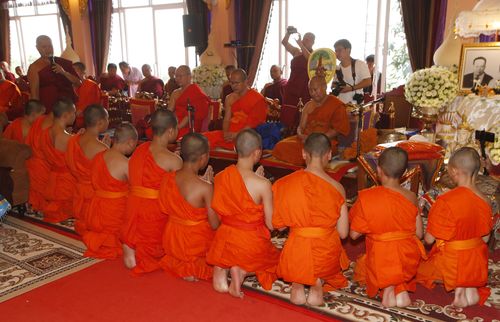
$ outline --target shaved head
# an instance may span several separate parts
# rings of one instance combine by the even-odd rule
[[[325,86],[326,88],[327,84],[326,81],[324,77],[317,76],[313,76],[309,81],[309,87],[313,86],[314,85]]]
[[[123,123],[117,126],[114,133],[114,142],[117,143],[121,143],[125,142],[130,139],[137,140],[138,138],[138,134],[136,129],[132,124],[128,123]]]
[[[184,162],[188,162],[190,163],[198,161],[202,155],[209,152],[209,146],[208,139],[200,133],[189,133],[182,137],[181,144],[181,156]]]
[[[56,118],[60,118],[62,117],[64,113],[75,111],[75,107],[72,101],[68,99],[62,99],[57,101],[54,105],[52,111],[55,119]]]
[[[152,114],[151,119],[151,124],[154,136],[160,136],[164,134],[167,130],[176,128],[178,123],[175,115],[172,111],[165,109],[158,109]]]
[[[51,42],[51,38],[45,35],[41,35],[36,38],[36,44],[37,46],[41,44],[46,41],[47,41]]]
[[[248,79],[247,74],[244,69],[239,68],[238,69],[234,69],[231,73],[231,77],[233,77],[233,75],[239,77],[241,81],[244,81]]]
[[[262,150],[262,139],[260,135],[256,131],[252,129],[246,129],[239,132],[236,138],[235,146],[239,157],[247,157],[256,150]]]
[[[325,134],[321,133],[311,133],[306,139],[304,144],[304,148],[305,152],[311,155],[311,157],[321,157],[330,152],[331,150],[331,142]]]
[[[28,116],[34,113],[40,114],[41,113],[45,113],[45,107],[39,100],[31,99],[25,104],[24,110],[24,114]]]
[[[448,164],[451,167],[462,171],[471,177],[477,174],[481,166],[480,157],[478,153],[474,148],[468,147],[462,147],[454,152],[450,158]]]
[[[187,75],[191,75],[191,70],[189,66],[185,65],[180,65],[176,70],[176,72],[182,73]]]
[[[408,155],[406,151],[398,147],[391,147],[384,150],[378,159],[378,166],[381,168],[385,175],[391,178],[399,178],[403,175],[407,168],[408,164]]]
[[[108,113],[104,107],[98,104],[93,104],[86,107],[83,113],[84,123],[86,128],[92,127],[96,126],[99,120],[104,120],[108,117]]]

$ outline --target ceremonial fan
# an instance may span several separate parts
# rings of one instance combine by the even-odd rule
[[[334,51],[328,48],[321,48],[313,51],[310,55],[308,61],[308,73],[309,79],[315,76],[323,76],[328,84],[332,80],[336,70],[336,63],[337,59]]]

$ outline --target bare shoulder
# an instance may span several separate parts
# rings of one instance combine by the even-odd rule
[[[158,156],[159,156],[159,166],[165,170],[166,171],[175,171],[181,168],[183,163],[181,157],[178,155],[167,150],[168,151],[161,151]]]
[[[178,88],[174,90],[171,95],[172,99],[176,100],[180,95],[182,91],[182,89],[180,88]]]
[[[97,154],[108,149],[108,146],[98,140],[94,140],[90,142],[89,141],[89,145],[87,151],[85,151],[88,157],[91,159]]]
[[[303,114],[307,114],[311,112],[310,111],[314,108],[314,102],[312,101],[308,101],[305,105],[303,110]]]
[[[337,181],[330,177],[331,176],[326,175],[328,183],[329,182],[344,198],[346,197],[345,188]]]
[[[401,187],[400,191],[404,197],[414,204],[417,205],[417,198],[416,194],[409,190],[402,188]]]
[[[238,95],[235,93],[230,93],[226,98],[225,103],[226,101],[226,106],[230,106],[238,99]]]
[[[250,183],[254,185],[257,188],[262,191],[271,191],[272,189],[272,185],[270,181],[266,178],[258,175],[254,173],[251,173],[248,178],[249,178]]]

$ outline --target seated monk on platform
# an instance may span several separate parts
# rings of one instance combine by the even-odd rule
[[[128,160],[126,156],[131,154],[137,145],[138,135],[136,129],[129,123],[122,123],[115,129],[112,147],[95,155],[92,161],[91,170],[91,180],[94,191],[85,218],[86,229],[82,237],[87,249],[83,256],[105,259],[115,259],[123,253],[120,238],[120,232],[125,219],[128,193],[129,189],[128,176]]]
[[[236,297],[243,297],[241,286],[246,276],[255,274],[263,289],[270,290],[277,277],[276,272],[276,266],[279,260],[279,251],[272,243],[270,239],[270,230],[272,230],[272,213],[273,209],[271,183],[263,175],[264,169],[260,166],[255,173],[252,168],[260,160],[262,152],[262,139],[254,129],[245,129],[236,136],[236,148],[238,155],[237,165],[231,165],[216,175],[214,183],[214,194],[212,202],[212,207],[221,218],[221,225],[218,229],[207,257],[207,263],[214,265],[213,286],[217,292],[227,292]],[[228,288],[228,269],[231,274],[231,283]]]
[[[349,229],[347,210],[344,187],[326,174],[324,170],[332,155],[329,139],[324,134],[313,133],[306,139],[303,152],[306,163],[306,169],[297,171],[278,180],[273,186],[274,209],[273,218],[273,227],[280,228],[290,227],[290,233],[282,251],[277,272],[285,281],[292,282],[290,301],[295,304],[300,305],[306,304],[316,306],[323,305],[323,288],[331,290],[347,286],[347,280],[341,272],[349,267],[349,261],[339,239],[347,237]],[[310,292],[306,300],[304,285],[310,285]]]
[[[91,167],[93,158],[99,153],[108,149],[110,142],[110,138],[106,135],[102,141],[99,140],[99,134],[107,130],[109,123],[109,118],[106,109],[100,105],[96,104],[87,107],[84,111],[83,115],[85,127],[83,134],[76,134],[69,139],[65,156],[67,165],[71,173],[76,178],[76,188],[73,195],[73,215],[75,219],[74,228],[81,236],[85,230],[85,218],[88,210],[89,204],[94,192],[91,182]]]
[[[117,65],[113,63],[109,63],[107,66],[107,73],[102,74],[99,80],[101,88],[101,90],[108,92],[111,95],[115,95],[123,93],[128,87],[123,78],[117,75]]]
[[[227,96],[233,92],[233,91],[230,80],[230,77],[231,73],[237,68],[233,65],[228,65],[225,67],[225,71],[227,79],[224,83],[223,82],[220,98],[221,96],[221,100],[222,106],[225,106],[225,101]]]
[[[10,109],[19,107],[19,104],[21,104],[21,93],[19,89],[15,83],[6,79],[2,70],[0,70],[0,113],[6,112]]]
[[[95,104],[100,104],[101,100],[101,90],[98,84],[93,80],[87,77],[86,72],[86,67],[82,62],[73,63],[73,67],[79,77],[82,81],[81,85],[75,89],[78,96],[78,99],[75,105],[77,110],[77,116],[75,124],[75,128],[78,129],[84,127],[84,121],[83,112],[87,106]]]
[[[324,78],[316,76],[309,81],[309,90],[312,99],[305,105],[297,131],[297,135],[286,138],[276,144],[273,151],[273,156],[283,161],[291,163],[295,165],[304,165],[304,160],[301,152],[303,147],[303,143],[309,134],[316,132],[325,134],[331,141],[333,155],[337,153],[337,143],[336,138],[339,133],[345,135],[349,134],[350,128],[350,124],[346,109],[344,104],[334,96],[326,95],[327,85]]]
[[[367,295],[374,298],[381,289],[382,293],[382,306],[387,307],[406,307],[412,303],[407,291],[414,292],[416,284],[414,280],[421,257],[425,256],[425,251],[420,241],[423,235],[422,221],[418,208],[417,198],[414,193],[401,187],[400,178],[407,168],[408,156],[404,150],[398,147],[392,147],[384,150],[378,159],[377,174],[382,185],[360,191],[357,200],[350,211],[351,230],[350,235],[353,240],[365,234],[366,253],[357,260],[354,273],[354,280],[367,287]]]
[[[42,132],[41,143],[41,149],[49,167],[48,181],[42,191],[48,204],[42,209],[44,216],[44,221],[51,222],[60,222],[73,217],[73,197],[76,187],[76,180],[71,173],[65,161],[65,155],[71,135],[65,129],[74,123],[76,116],[76,110],[74,105],[71,100],[65,99],[56,102],[53,107],[53,115],[54,119],[53,124],[47,131]]]
[[[198,176],[199,170],[207,166],[209,158],[209,147],[207,139],[199,133],[189,133],[184,136],[181,142],[181,156],[183,160],[183,167],[176,172],[169,172],[164,177],[160,189],[160,209],[169,217],[163,235],[163,247],[165,255],[159,263],[163,269],[189,281],[195,281],[199,279],[207,280],[212,278],[213,268],[206,263],[206,255],[211,245],[215,232],[220,223],[218,216],[211,208],[213,192],[213,185]],[[213,181],[213,171],[210,165],[207,169],[209,176],[208,180]]]
[[[175,80],[175,75],[176,67],[174,66],[170,66],[168,69],[168,73],[169,79],[165,85],[164,92],[165,97],[170,97],[173,91],[179,88],[179,86]]]
[[[211,149],[218,147],[233,150],[234,146],[233,141],[239,132],[248,128],[255,128],[259,125],[266,122],[267,114],[267,104],[263,96],[254,89],[249,88],[247,81],[247,75],[245,71],[241,69],[236,69],[230,74],[231,85],[234,91],[226,99],[224,120],[223,121],[223,130],[213,131],[203,134],[208,138]]]
[[[182,161],[179,156],[168,150],[168,144],[175,142],[178,134],[177,125],[177,120],[173,112],[163,109],[159,109],[152,114],[151,121],[153,132],[153,141],[141,144],[135,151],[129,161],[129,175],[130,193],[128,199],[126,220],[124,225],[122,241],[124,242],[124,263],[127,268],[133,268],[133,272],[137,274],[154,271],[160,268],[159,261],[165,255],[162,246],[162,237],[168,217],[160,211],[158,199],[160,184],[168,171],[176,171],[182,167]]]
[[[27,137],[29,132],[32,125],[39,117],[45,113],[45,108],[40,101],[36,100],[30,100],[25,104],[24,111],[24,116],[16,119],[8,125],[3,134],[3,138],[17,141],[20,143],[25,143]]]
[[[283,100],[283,94],[284,88],[287,83],[287,80],[282,78],[282,71],[280,67],[276,65],[272,65],[270,71],[270,75],[274,82],[265,84],[264,88],[262,89],[261,94],[265,97],[273,100],[278,99],[281,106]]]
[[[152,93],[157,98],[162,98],[164,93],[164,84],[162,80],[152,75],[152,70],[149,64],[144,64],[142,67],[142,72],[144,76],[144,80],[143,78],[138,85],[137,92],[145,92]]]
[[[36,38],[36,47],[39,52],[41,57],[30,65],[28,71],[28,76],[30,88],[30,99],[39,99],[46,108],[49,113],[52,109],[55,102],[61,99],[68,99],[75,103],[77,98],[74,87],[80,87],[81,81],[74,69],[73,70],[72,62],[60,57],[55,57],[51,39],[47,36],[43,35]]]
[[[177,117],[179,124],[178,126],[179,130],[178,139],[189,132],[188,115],[187,107],[189,103],[194,109],[194,132],[201,132],[203,122],[208,115],[208,108],[210,103],[210,99],[197,84],[193,84],[192,81],[191,71],[189,67],[185,65],[181,65],[176,69],[175,76],[176,82],[181,87],[174,91],[170,97],[169,105],[169,109],[174,112]]]
[[[476,150],[470,147],[463,147],[454,152],[449,160],[448,167],[448,173],[458,187],[439,196],[429,212],[427,229],[424,239],[427,244],[435,243],[429,255],[428,260],[421,263],[417,273],[417,282],[421,283],[428,288],[432,288],[437,280],[443,283],[446,291],[455,291],[455,296],[452,305],[456,307],[465,307],[484,303],[489,296],[491,290],[487,287],[488,279],[488,249],[487,245],[492,227],[492,209],[486,198],[479,190],[475,183],[478,172],[481,166],[481,160]]]

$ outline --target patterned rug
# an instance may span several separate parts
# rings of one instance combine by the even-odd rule
[[[19,219],[7,216],[0,225],[0,303],[18,295],[85,268],[98,262],[97,260],[83,257],[84,245],[79,241]]]

